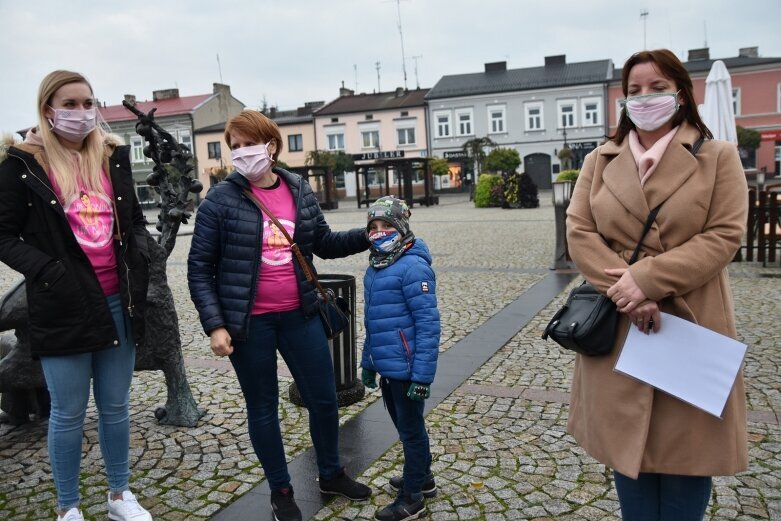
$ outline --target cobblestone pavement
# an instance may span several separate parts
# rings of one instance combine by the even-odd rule
[[[439,495],[428,502],[431,520],[619,520],[617,502],[609,471],[580,450],[565,431],[573,356],[539,339],[544,324],[567,292],[563,293],[427,416]],[[151,413],[165,401],[165,382],[161,372],[137,372],[131,391],[131,486],[158,520],[206,519],[262,481],[262,471],[250,447],[239,386],[228,364],[211,356],[187,292],[185,276],[189,236],[181,236],[169,263],[169,278],[177,305],[188,376],[197,403],[208,413],[196,428],[159,426]],[[443,329],[442,350],[446,350],[547,275],[553,256],[553,214],[548,193],[542,193],[540,210],[476,209],[462,197],[442,197],[440,206],[413,209],[412,229],[429,244],[434,256]],[[750,470],[735,477],[716,478],[708,519],[781,519],[781,324],[778,320],[781,297],[781,269],[749,264],[731,265],[740,339],[749,345],[745,371],[749,408]],[[19,427],[0,425],[0,520],[51,519],[55,497],[46,450],[46,421],[38,421]],[[376,489],[372,501],[361,505],[337,498],[318,513],[316,519],[371,519],[376,508],[392,501],[387,478],[401,472],[402,456],[398,442],[358,478]],[[96,412],[91,405],[86,419],[81,481],[83,505],[88,519],[105,519],[105,477],[97,441]],[[288,458],[292,459],[310,446],[306,412],[283,398],[280,409]],[[366,264],[365,254],[343,259],[316,262],[319,272],[352,274],[358,278],[358,336],[362,337],[362,274]],[[347,202],[339,210],[325,213],[334,230],[364,225],[364,213]],[[380,396],[375,390],[360,403],[341,409],[341,422],[348,420]],[[0,294],[19,278],[14,272],[0,266]],[[285,397],[291,380],[280,362],[280,394]]]

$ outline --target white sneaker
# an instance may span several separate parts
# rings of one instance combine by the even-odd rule
[[[84,521],[84,518],[78,507],[70,508],[63,517],[58,514],[57,521]]]
[[[141,507],[136,498],[131,492],[126,490],[122,494],[122,500],[111,500],[111,492],[108,496],[108,518],[115,521],[152,521],[152,517],[148,511]]]

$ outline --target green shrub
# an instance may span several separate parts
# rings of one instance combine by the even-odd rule
[[[501,176],[492,174],[483,173],[479,176],[475,191],[474,201],[477,208],[496,207],[502,206],[503,194],[503,181]]]
[[[579,170],[562,170],[556,178],[556,182],[569,181],[573,181],[573,182],[577,180],[579,174]]]

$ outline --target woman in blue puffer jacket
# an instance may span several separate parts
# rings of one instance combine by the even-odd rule
[[[379,372],[382,395],[403,446],[405,460],[403,474],[390,479],[390,486],[399,491],[396,501],[376,513],[374,518],[381,521],[395,521],[420,517],[426,513],[425,498],[436,496],[436,488],[431,468],[432,459],[423,415],[424,401],[430,394],[430,386],[435,376],[440,336],[440,320],[437,304],[435,275],[431,267],[431,255],[425,243],[414,235],[409,227],[410,210],[402,200],[392,197],[381,197],[369,208],[367,232],[371,243],[370,264],[364,278],[365,320],[366,338],[362,359],[362,381],[368,388],[377,388],[376,377]]]

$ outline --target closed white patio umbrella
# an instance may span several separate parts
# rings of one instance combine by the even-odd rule
[[[737,145],[737,137],[735,117],[733,105],[732,86],[730,75],[723,61],[717,60],[713,64],[706,80],[704,104],[700,106],[702,119],[713,134],[714,138],[731,142]]]

